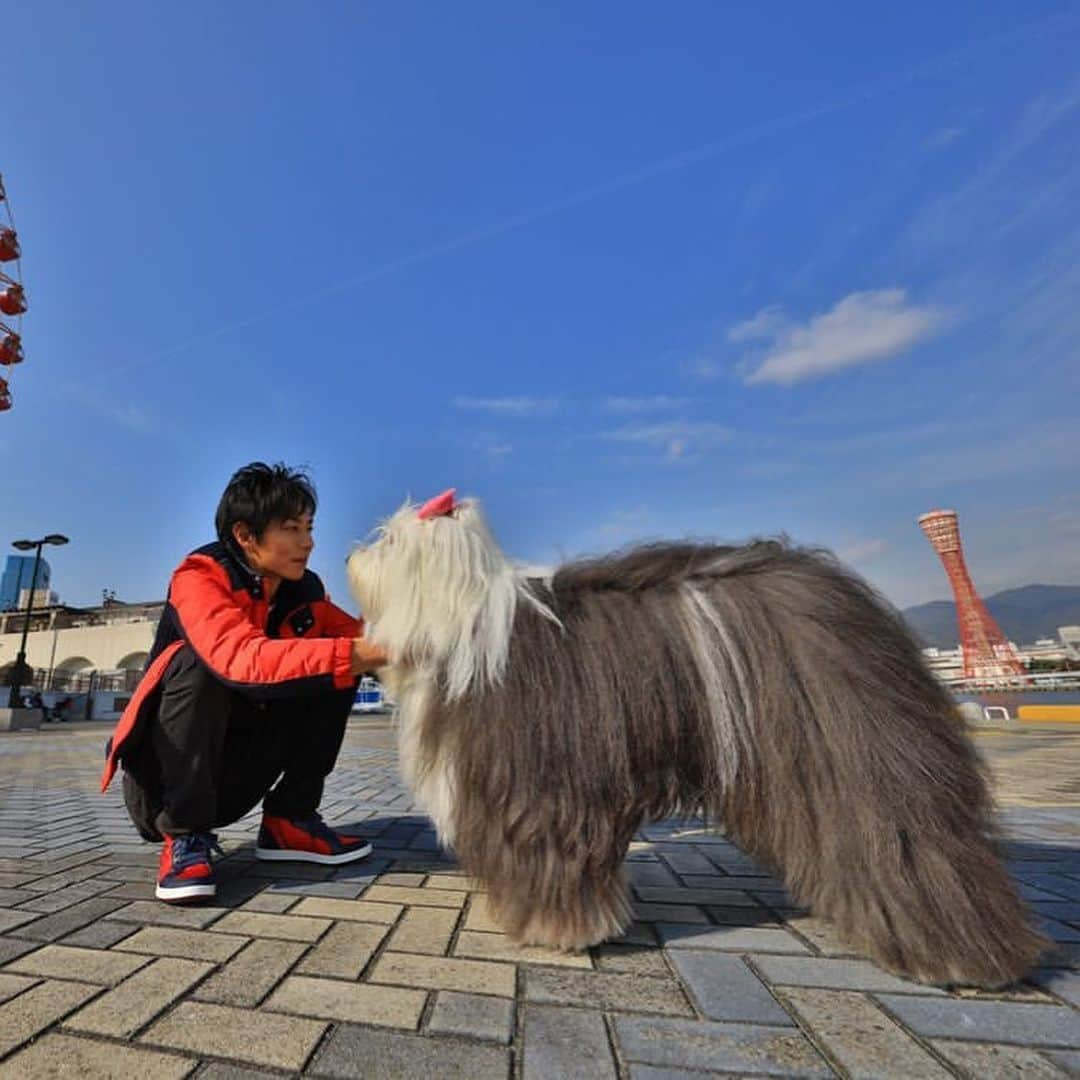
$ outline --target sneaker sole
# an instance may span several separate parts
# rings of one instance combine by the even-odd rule
[[[255,852],[256,858],[263,861],[293,861],[315,863],[327,865],[336,865],[356,861],[370,855],[373,846],[369,843],[349,851],[337,854],[321,854],[321,853],[256,847]]]
[[[203,883],[180,886],[166,886],[156,885],[155,894],[158,899],[166,901],[178,901],[201,898],[210,898],[216,895],[216,885]]]

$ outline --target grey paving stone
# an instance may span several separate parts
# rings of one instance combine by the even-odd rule
[[[997,1044],[968,1043],[948,1040],[932,1040],[931,1044],[937,1052],[971,1080],[1062,1080],[1067,1074],[1064,1070],[1051,1062],[1050,1058],[1027,1048]]]
[[[755,909],[707,905],[705,909],[712,922],[727,926],[735,926],[747,928],[761,926],[769,928],[778,928],[783,924],[783,920],[774,910],[764,907]],[[675,919],[666,921],[687,921]]]
[[[436,1034],[460,1035],[503,1044],[509,1043],[512,1037],[514,1010],[513,1002],[504,999],[450,991],[442,991],[437,994],[435,1005],[428,1023],[428,1030]]]
[[[336,869],[332,877],[333,881],[346,881],[367,884],[373,881],[383,873],[391,864],[391,860],[381,857],[377,850],[375,855],[364,860],[345,865]]]
[[[709,1019],[768,1024],[793,1025],[793,1021],[761,981],[739,957],[725,954],[681,949],[671,951],[670,958],[700,1012]]]
[[[181,928],[202,929],[212,924],[228,913],[228,909],[215,906],[196,906],[182,907],[155,901],[137,901],[120,905],[111,911],[110,917],[118,921],[139,923],[150,926],[165,926]]]
[[[879,994],[878,999],[892,1013],[919,1035],[1062,1048],[1080,1048],[1080,1013],[1063,1006],[992,1001],[978,1001]]]
[[[121,923],[103,920],[88,925],[61,939],[58,944],[91,948],[108,949],[139,931],[137,925]]]
[[[711,874],[689,875],[682,875],[683,884],[695,888],[717,888],[750,891],[767,891],[784,892],[783,883],[773,877],[762,875],[727,874],[715,869]]]
[[[1026,874],[1022,876],[1025,881],[1041,889],[1052,895],[1069,900],[1080,901],[1080,880],[1057,873],[1049,873],[1045,874]]]
[[[611,938],[609,942],[648,948],[657,946],[658,942],[655,930],[652,924],[634,921],[624,929],[622,933],[616,937]]]
[[[258,939],[251,942],[197,989],[192,996],[196,999],[228,1005],[253,1007],[265,998],[286,974],[306,948],[302,943]]]
[[[1055,919],[1044,916],[1040,916],[1037,920],[1043,932],[1057,942],[1072,944],[1080,943],[1080,929]]]
[[[22,1080],[55,1077],[79,1077],[88,1080],[103,1080],[107,1078],[138,1077],[142,1080],[180,1080],[191,1075],[198,1066],[198,1062],[169,1054],[78,1037],[68,1034],[50,1033],[0,1065],[0,1080]]]
[[[1049,1051],[1046,1056],[1057,1065],[1064,1069],[1067,1075],[1072,1077],[1080,1076],[1080,1052],[1069,1052]]]
[[[280,862],[256,862],[247,868],[246,873],[253,877],[261,878],[276,879],[287,877],[292,880],[310,882],[328,880],[333,872],[333,867],[292,862],[284,864]]]
[[[334,978],[317,978],[293,975],[284,979],[261,1008],[265,1011],[276,1011],[322,1019],[403,1029],[413,1031],[418,1027],[427,999],[427,990],[386,987]]]
[[[50,892],[33,894],[32,898],[21,904],[21,910],[46,914],[64,910],[83,900],[108,892],[112,892],[120,886],[115,882],[97,878],[80,882]]]
[[[631,908],[635,919],[650,922],[669,922],[680,923],[709,924],[709,918],[699,906],[688,904],[666,904],[643,902],[633,902]],[[742,909],[744,918],[746,909]]]
[[[33,921],[10,932],[9,936],[26,938],[31,940],[48,942],[54,941],[103,917],[123,906],[124,902],[99,897],[80,902],[60,912],[38,918]]]
[[[632,1063],[626,1072],[630,1080],[708,1080],[708,1078],[730,1076],[730,1074],[680,1068],[667,1068]]]
[[[667,866],[658,862],[647,862],[637,861],[626,864],[626,872],[630,881],[639,891],[641,887],[648,887],[672,889],[680,888],[681,883],[673,871]]]
[[[663,860],[682,877],[695,874],[709,874],[715,872],[713,863],[703,854],[691,846],[682,845],[674,846],[662,845],[660,852]]]
[[[783,991],[783,999],[799,1015],[819,1046],[823,1046],[853,1080],[867,1080],[887,1075],[903,1077],[907,1080],[946,1080],[950,1074],[929,1052],[865,996],[859,992],[802,988],[788,988]]]
[[[770,955],[754,955],[750,959],[753,966],[769,983],[786,986],[797,986],[915,994],[925,996],[944,996],[944,992],[921,984],[908,981],[883,971],[868,961],[860,960]]]
[[[1076,1008],[1080,1008],[1080,973],[1070,971],[1062,969],[1040,969],[1031,976],[1031,981]]]
[[[274,893],[264,890],[246,901],[241,906],[241,910],[268,913],[282,914],[298,902],[294,896]]]
[[[747,953],[751,952],[809,954],[809,949],[791,933],[784,929],[755,927],[716,927],[706,928],[682,924],[659,923],[656,928],[661,940],[668,949],[709,949]]]
[[[93,878],[102,874],[102,868],[96,863],[85,863],[61,872],[40,877],[33,881],[33,887],[39,891],[52,893]]]
[[[333,925],[327,933],[308,953],[296,970],[302,974],[357,979],[389,932],[389,926],[343,921]]]
[[[0,972],[0,1003],[7,1001],[21,993],[39,980],[35,977]]]
[[[592,954],[598,970],[613,971],[653,977],[666,977],[671,974],[663,950],[615,943],[607,943],[593,949]]]
[[[8,932],[41,917],[40,913],[32,910],[0,909],[0,932]]]
[[[444,1080],[506,1080],[509,1074],[510,1056],[507,1050],[432,1036],[422,1036],[341,1025],[319,1051],[309,1071],[309,1075],[352,1079],[360,1076],[374,1080],[414,1080],[418,1077],[435,1077]]]
[[[137,953],[152,956],[171,956],[187,959],[225,962],[245,945],[247,938],[235,935],[213,934],[173,927],[144,926],[134,934],[115,945],[112,951]]]
[[[104,950],[73,947],[49,944],[19,958],[8,965],[4,970],[22,974],[35,975],[47,978],[90,982],[102,985],[114,985],[148,963],[150,958],[122,954]]]
[[[273,1073],[220,1062],[211,1062],[198,1075],[198,1080],[280,1080],[281,1074],[276,1072]]]
[[[711,889],[703,889],[639,886],[636,891],[641,901],[652,902],[699,905],[712,904],[727,906],[741,906],[756,909],[760,904],[745,891],[727,888]]]
[[[565,969],[530,967],[525,970],[525,999],[531,1002],[579,1006],[597,1009],[660,1013],[668,1015],[691,1016],[692,1011],[678,983],[672,978],[644,978],[623,973],[578,971]]]
[[[42,894],[30,890],[14,888],[0,887],[0,906],[7,908],[12,908],[25,901],[29,901]]]
[[[643,1017],[615,1017],[614,1024],[619,1047],[625,1060],[646,1065],[741,1074],[746,1073],[807,1077],[832,1077],[832,1072],[810,1042],[796,1029],[769,1026]]]
[[[1053,902],[1036,902],[1029,904],[1032,909],[1042,914],[1073,925],[1080,923],[1080,901],[1055,901]],[[21,890],[10,890],[18,893]]]
[[[106,880],[113,883],[128,882],[153,882],[155,879],[156,863],[154,867],[127,865],[116,865],[100,870],[98,876],[90,880]]]
[[[98,993],[98,988],[71,982],[47,980],[42,982],[0,1006],[0,1055],[6,1054],[44,1030]]]
[[[155,882],[146,880],[139,882],[126,882],[113,884],[104,895],[116,899],[120,899],[128,901],[135,900],[151,901],[155,899]]]
[[[154,1023],[140,1038],[140,1043],[170,1048],[196,1055],[237,1059],[248,1064],[263,1065],[295,1072],[301,1069],[325,1032],[326,1024],[322,1021],[189,1001],[183,1001],[171,1012]]]
[[[615,1080],[617,1074],[603,1017],[599,1012],[529,1004],[524,1007],[523,1024],[524,1057],[522,1074],[523,1080]]]
[[[313,882],[290,879],[271,883],[266,890],[270,893],[292,896],[310,896],[343,899],[356,899],[361,895],[366,887],[366,883],[330,880]]]
[[[129,1037],[178,999],[212,968],[208,963],[166,957],[157,959],[65,1020],[65,1027],[86,1033],[123,1038]]]

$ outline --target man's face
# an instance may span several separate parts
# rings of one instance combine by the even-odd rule
[[[249,529],[242,525],[234,526],[234,533],[243,550],[251,568],[259,574],[294,581],[302,578],[314,545],[312,514],[305,513],[298,517],[271,523],[265,530],[261,538],[256,539]]]

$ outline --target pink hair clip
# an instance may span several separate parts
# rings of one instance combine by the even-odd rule
[[[451,488],[424,503],[420,508],[417,515],[419,519],[423,520],[434,517],[450,515],[456,507],[454,497],[457,489]]]

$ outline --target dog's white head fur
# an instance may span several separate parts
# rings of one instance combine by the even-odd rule
[[[366,634],[389,654],[393,665],[443,671],[447,699],[457,699],[470,690],[497,683],[503,675],[519,593],[532,600],[523,582],[490,533],[476,500],[466,498],[447,513],[421,519],[418,505],[408,501],[377,528],[374,542],[356,547],[346,562],[350,587],[367,621]]]

